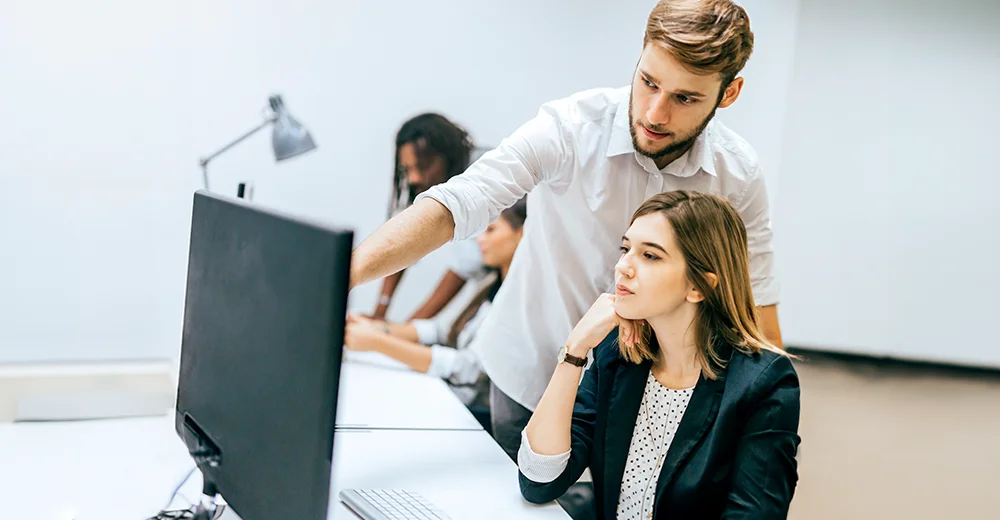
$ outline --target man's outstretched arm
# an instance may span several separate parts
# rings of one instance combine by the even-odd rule
[[[418,201],[385,223],[355,249],[352,256],[351,275],[351,288],[399,271],[408,267],[446,243],[454,236],[455,224],[451,213],[445,206],[433,199],[425,198]]]
[[[572,161],[567,136],[553,108],[544,106],[536,117],[518,129],[495,149],[484,154],[462,174],[432,188],[418,196],[415,203],[385,223],[354,251],[352,259],[351,288],[406,268],[454,238],[459,240],[468,238],[480,232],[499,217],[501,212],[515,203],[540,183],[557,177]]]

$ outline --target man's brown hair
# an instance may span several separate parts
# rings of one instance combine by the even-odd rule
[[[666,50],[676,59],[696,74],[718,73],[722,81],[722,91],[727,87],[745,66],[752,53],[754,38],[746,11],[731,0],[660,0],[649,15],[644,38],[644,46],[652,43]]]

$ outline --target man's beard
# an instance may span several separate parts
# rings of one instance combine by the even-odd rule
[[[630,92],[629,105],[629,128],[634,149],[640,154],[654,160],[655,161],[672,155],[680,151],[685,151],[693,146],[694,142],[705,129],[715,115],[718,105],[713,108],[711,112],[696,129],[690,134],[667,145],[662,149],[654,151],[646,150],[641,148],[637,136],[636,126],[633,119],[632,108],[632,96]]]

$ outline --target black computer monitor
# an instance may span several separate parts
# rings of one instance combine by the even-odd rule
[[[338,385],[344,333],[353,232],[295,218],[240,200],[198,191],[194,197],[175,426],[203,473],[206,490],[217,491],[243,520],[321,520],[327,518]]]

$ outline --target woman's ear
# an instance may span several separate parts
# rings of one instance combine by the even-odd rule
[[[693,284],[692,284],[686,299],[687,301],[693,303],[698,303],[704,301],[705,295]],[[716,274],[712,273],[704,273],[705,280],[712,289],[716,288],[718,285],[718,278]]]

